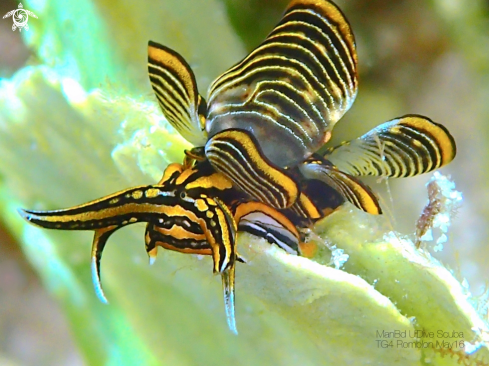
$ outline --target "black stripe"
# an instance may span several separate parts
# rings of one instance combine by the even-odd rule
[[[190,101],[190,96],[183,83],[180,81],[179,76],[174,73],[172,69],[169,68],[169,66],[155,61],[156,60],[151,60],[152,63],[149,64],[148,67],[149,76],[151,83],[155,84],[167,90],[172,91],[176,93],[180,96],[182,100],[186,101]],[[165,72],[159,70],[155,67],[156,65],[172,75],[175,79],[179,81],[179,85],[176,84],[174,80],[169,77]],[[166,85],[161,82],[162,78]]]
[[[206,148],[206,154],[208,158],[213,164],[221,169],[234,181],[238,184],[241,182],[243,190],[247,192],[254,191],[257,196],[268,197],[262,202],[277,202],[278,197],[285,202],[286,193],[282,190],[280,186],[275,184],[259,174],[259,170],[254,169],[252,165],[242,164],[238,163],[238,160],[234,159],[237,150],[243,157],[243,161],[252,164],[253,160],[245,149],[232,138],[219,137],[221,139],[213,141],[215,142]],[[247,175],[259,178],[244,183],[243,178]],[[232,165],[230,166],[223,166],[222,161]],[[286,205],[276,205],[283,208]],[[248,173],[247,174],[239,173],[239,171]],[[245,189],[250,186],[253,189]],[[240,156],[239,161],[242,161]]]
[[[279,25],[284,24],[290,21],[300,21],[311,24],[321,29],[324,34],[330,36],[333,47],[338,51],[340,59],[344,61],[352,61],[350,62],[344,62],[351,76],[356,74],[353,56],[355,52],[354,48],[355,44],[349,44],[340,29],[343,24],[338,24],[336,23],[324,13],[322,9],[311,6],[315,13],[314,14],[310,12],[311,8],[306,8],[301,5],[298,5],[291,7],[280,23]],[[337,37],[333,29],[335,29],[343,38],[341,39]],[[349,25],[348,21],[343,16],[343,20]],[[353,39],[353,34],[350,35]],[[342,12],[338,9],[340,13]]]
[[[197,241],[193,239],[185,238],[187,239],[180,239],[175,237],[171,235],[164,234],[156,230],[157,225],[153,225],[153,227],[148,230],[150,237],[150,243],[149,247],[155,247],[157,241],[168,244],[177,248],[183,249],[200,250],[211,249],[209,243],[205,240],[201,241]]]
[[[331,78],[332,82],[340,87],[344,91],[341,84],[347,84],[351,77],[345,73],[343,63],[334,52],[330,43],[326,40],[319,40],[326,35],[319,33],[317,29],[299,24],[290,24],[284,29],[280,29],[280,32],[266,43],[278,42],[294,47],[301,46],[310,51],[318,59],[315,59],[302,50],[298,48],[292,56],[298,60],[306,64],[313,74],[325,80]],[[327,54],[323,54],[318,46],[324,46]],[[283,32],[289,32],[293,34],[280,34]],[[304,33],[306,38],[297,34]],[[322,70],[321,66],[325,69],[326,73]]]
[[[243,221],[238,225],[239,231],[244,231],[261,238],[267,240],[270,244],[274,244],[286,250],[283,245],[285,245],[291,249],[298,253],[298,242],[289,240],[290,238],[282,234],[278,231],[273,230],[273,228],[270,228],[255,222],[247,222]]]

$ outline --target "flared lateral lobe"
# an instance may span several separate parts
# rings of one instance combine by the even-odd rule
[[[415,115],[407,115],[387,122],[378,126],[360,137],[329,150],[323,157],[330,161],[340,170],[354,176],[409,177],[421,174],[435,170],[447,164],[453,160],[456,154],[456,145],[454,139],[445,127],[423,116]]]
[[[197,146],[203,146],[207,140],[207,136],[204,131],[207,112],[207,107],[205,101],[198,92],[197,85],[194,74],[190,67],[183,57],[173,50],[155,42],[149,40],[148,47],[148,70],[150,82],[163,113],[165,117],[176,130],[188,141]]]
[[[359,181],[355,176],[402,177],[409,177],[432,171],[441,167],[452,161],[456,154],[456,146],[453,138],[445,127],[425,117],[417,115],[407,115],[382,124],[360,137],[328,150],[321,161],[304,164],[299,168],[306,179],[316,179],[325,183],[339,192],[345,199],[364,211],[369,213],[378,214],[382,213],[378,200],[368,187]]]
[[[368,213],[377,215],[383,213],[377,198],[370,188],[359,180],[352,176],[339,170],[330,163],[317,161],[312,163],[306,163],[299,167],[301,172],[306,179],[315,179],[324,183],[336,191],[347,201],[353,204],[358,208]]]

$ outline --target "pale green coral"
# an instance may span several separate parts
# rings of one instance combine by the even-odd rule
[[[159,10],[144,8],[144,4],[134,8],[122,1],[115,14],[107,14],[110,3],[80,1],[77,16],[92,34],[69,38],[77,44],[64,48],[66,27],[78,27],[65,19],[73,7],[53,1],[32,9],[39,16],[38,33],[33,25],[28,42],[36,45],[43,61],[54,66],[25,67],[11,80],[0,83],[0,172],[3,176],[0,198],[2,217],[22,243],[23,250],[49,289],[63,305],[88,365],[229,365],[311,365],[364,364],[387,365],[456,365],[463,352],[443,355],[438,351],[408,347],[381,348],[378,332],[402,332],[450,330],[463,333],[463,340],[478,347],[466,362],[489,361],[485,345],[486,325],[470,305],[460,285],[448,271],[427,255],[416,250],[411,243],[397,237],[383,220],[345,207],[324,220],[318,227],[323,262],[329,262],[329,251],[322,242],[325,238],[350,256],[340,271],[304,258],[289,255],[245,233],[239,236],[240,252],[249,262],[237,266],[237,322],[240,333],[237,338],[227,330],[219,278],[211,275],[211,260],[162,250],[154,266],[148,267],[141,226],[122,230],[111,238],[102,262],[102,278],[110,306],[98,302],[91,285],[89,259],[91,233],[43,231],[25,224],[14,210],[20,206],[41,209],[67,207],[137,184],[155,183],[168,163],[182,161],[184,148],[190,147],[161,117],[148,85],[136,76],[144,74],[145,40],[158,17],[177,3],[168,2]],[[230,50],[241,50],[242,46],[228,26],[218,1],[210,1],[196,11],[209,12],[209,19],[219,18],[220,31],[231,40],[215,46],[222,49],[197,71],[204,85],[210,76],[233,63],[220,57]],[[203,56],[202,38],[187,35],[198,33],[182,14],[167,25],[162,24],[162,36],[153,36],[159,41],[186,39],[188,49]],[[121,91],[114,84],[126,69],[136,79]],[[117,33],[117,42],[109,47],[105,42],[107,28]],[[93,46],[92,60],[71,48]],[[129,52],[127,39],[138,40],[133,53]],[[105,54],[111,54],[107,60],[99,63]],[[99,91],[90,88],[105,84]],[[182,27],[186,32],[174,35]],[[108,75],[112,83],[104,83]]]
[[[377,331],[404,331],[450,329],[464,332],[464,341],[477,341],[471,327],[485,331],[484,325],[464,298],[459,285],[447,271],[429,259],[424,258],[405,242],[379,237],[386,227],[377,218],[345,208],[324,221],[317,230],[349,253],[344,272],[317,264],[307,259],[293,256],[248,235],[240,235],[240,251],[250,262],[237,268],[238,324],[241,336],[234,338],[226,328],[222,306],[219,281],[211,276],[210,257],[199,261],[189,256],[162,251],[155,266],[147,268],[141,227],[114,235],[103,259],[103,279],[111,304],[108,308],[98,303],[91,287],[88,262],[90,235],[41,231],[25,224],[14,214],[15,205],[4,196],[6,217],[25,244],[25,252],[43,277],[47,285],[62,301],[92,364],[130,360],[137,354],[150,360],[164,360],[172,364],[194,364],[198,360],[221,364],[231,357],[251,358],[245,364],[259,364],[264,358],[282,364],[295,364],[298,358],[313,365],[321,361],[331,365],[340,362],[415,365],[424,357],[436,357],[416,349],[382,349],[377,343]],[[21,197],[24,205],[42,207],[64,207],[125,187],[128,181],[149,181],[138,172],[138,161],[145,168],[148,155],[152,160],[162,144],[170,142],[170,159],[182,158],[177,151],[171,155],[172,147],[180,145],[180,139],[159,116],[155,107],[125,98],[112,99],[97,91],[77,99],[64,86],[74,81],[58,80],[51,70],[42,67],[25,69],[11,82],[3,82],[2,89],[10,92],[3,96],[3,122],[2,147],[10,147],[29,164],[6,168],[9,191]],[[126,164],[123,177],[117,171],[117,163],[110,159],[111,147],[130,136],[116,151],[127,149],[126,155],[117,153],[115,157],[132,156],[134,165]],[[49,97],[50,105],[22,109],[23,115],[14,114],[20,102],[27,106],[36,92]],[[362,279],[347,273],[358,274],[371,283],[376,282],[375,289]],[[74,128],[62,128],[68,119]],[[145,136],[144,148],[136,136]],[[437,296],[425,302],[428,292]],[[104,127],[98,130],[100,120],[104,120]],[[106,133],[116,137],[104,140]],[[132,328],[129,340],[124,336]],[[61,113],[51,114],[53,107]],[[416,317],[414,324],[407,318]],[[283,344],[295,345],[284,348]]]
[[[199,261],[189,256],[162,251],[155,266],[147,268],[141,227],[114,235],[103,259],[103,280],[111,304],[108,308],[98,304],[89,280],[89,235],[40,231],[22,222],[14,213],[15,204],[5,205],[9,221],[25,244],[25,252],[46,281],[47,285],[64,303],[75,327],[83,327],[76,332],[83,346],[92,353],[96,349],[100,362],[126,356],[116,352],[119,348],[128,352],[124,338],[109,337],[120,333],[112,326],[98,338],[87,336],[95,333],[113,317],[122,329],[135,329],[134,338],[144,340],[140,349],[133,344],[132,350],[143,355],[150,349],[150,355],[173,364],[194,364],[199,358],[203,364],[220,363],[231,357],[251,358],[248,364],[257,364],[266,358],[281,364],[293,364],[299,358],[312,365],[321,360],[332,363],[346,358],[364,362],[382,359],[391,362],[401,359],[403,364],[410,364],[420,357],[418,352],[387,352],[375,346],[372,328],[413,330],[412,324],[398,312],[391,302],[358,277],[316,264],[307,259],[289,255],[248,235],[240,236],[240,251],[250,262],[239,266],[237,286],[239,339],[232,336],[226,326],[218,278],[212,277],[210,257]],[[3,97],[5,111],[12,111],[10,101],[21,97],[25,100],[34,92],[52,96],[50,106],[25,109],[20,121],[13,112],[5,122],[9,134],[3,135],[24,152],[25,169],[11,167],[7,182],[11,192],[23,193],[23,205],[42,207],[61,207],[74,204],[91,191],[94,196],[120,189],[127,185],[115,172],[117,164],[110,160],[110,142],[91,124],[102,119],[112,130],[113,137],[133,130],[132,136],[144,134],[149,120],[149,130],[162,137],[162,141],[148,139],[144,148],[156,152],[163,143],[179,144],[180,136],[167,130],[168,125],[151,112],[151,107],[123,98],[111,101],[96,91],[70,107],[70,94],[63,90],[64,82],[56,79],[50,70],[42,67],[24,70],[11,82],[3,83],[11,92]],[[129,139],[120,149],[133,149],[134,165],[129,173],[132,179],[138,176],[137,162],[152,155],[141,149],[139,139]],[[66,117],[80,127],[61,129],[59,125]],[[30,174],[37,175],[36,190],[31,189],[33,179],[24,179]],[[105,157],[94,152],[94,146],[108,153]],[[62,113],[49,117],[53,107]],[[81,320],[94,312],[90,323]],[[122,120],[125,127],[117,133],[117,126]],[[293,348],[283,349],[282,344],[294,344]],[[353,345],[358,349],[355,353],[347,352]],[[43,169],[31,173],[32,165]],[[84,167],[88,155],[92,163]],[[168,349],[175,353],[168,360]],[[105,337],[112,339],[109,349]],[[95,357],[90,356],[90,364],[95,364]],[[91,133],[81,133],[82,127]],[[160,347],[151,348],[155,341]]]
[[[427,252],[416,249],[412,241],[388,230],[388,223],[385,218],[368,215],[353,208],[349,209],[345,209],[335,213],[319,224],[315,229],[320,237],[335,244],[349,254],[349,259],[344,266],[344,270],[350,273],[359,275],[368,282],[375,285],[375,289],[389,297],[404,316],[412,318],[416,329],[433,333],[434,337],[424,335],[420,338],[425,342],[447,342],[464,341],[464,345],[468,345],[467,349],[481,349],[473,357],[489,361],[489,353],[484,343],[488,341],[488,326],[467,300],[468,295],[451,273]],[[439,355],[433,353],[431,349],[423,349],[424,356],[436,359]],[[457,332],[455,337],[438,337],[445,332]],[[353,220],[358,225],[349,225]],[[463,351],[458,347],[457,351]]]

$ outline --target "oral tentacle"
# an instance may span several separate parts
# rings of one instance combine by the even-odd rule
[[[235,265],[236,258],[237,224],[230,211],[225,204],[218,199],[215,198],[209,201],[209,209],[213,210],[214,214],[212,218],[206,218],[205,222],[206,226],[204,231],[211,247],[214,263],[214,273],[221,273],[230,267]]]
[[[223,286],[223,294],[224,298],[225,310],[227,322],[229,328],[233,333],[237,335],[238,333],[236,325],[235,314],[235,267],[234,265],[221,273],[222,282]]]
[[[236,248],[237,240],[237,224],[233,217],[231,212],[227,206],[217,198],[207,200],[208,208],[213,214],[206,217],[205,223],[203,229],[207,237],[207,240],[212,250],[212,254],[214,263],[214,273],[221,273],[224,301],[228,327],[233,333],[237,334],[235,315],[235,291],[234,287],[235,281],[235,266],[237,258]]]
[[[95,230],[95,233],[92,245],[91,254],[91,267],[92,279],[95,291],[97,296],[101,302],[107,304],[108,302],[103,290],[101,282],[100,267],[100,263],[102,256],[103,250],[105,246],[110,235],[121,227],[114,225],[103,229]]]
[[[147,224],[145,234],[145,246],[147,254],[148,254],[149,264],[152,265],[155,263],[157,255],[158,249],[156,245],[155,241],[153,241],[151,236],[152,232],[153,225],[151,224]]]
[[[137,222],[154,222],[163,215],[172,211],[175,199],[173,191],[164,191],[159,185],[151,185],[130,188],[93,201],[66,209],[47,211],[19,210],[20,215],[32,224],[50,229],[67,230],[95,230],[110,227],[115,225],[121,227]]]

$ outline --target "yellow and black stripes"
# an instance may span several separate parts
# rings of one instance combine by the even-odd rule
[[[238,224],[239,230],[244,231],[265,239],[272,244],[276,244],[287,252],[293,254],[298,254],[298,248],[300,236],[295,226],[285,215],[270,207],[259,202],[246,202],[237,206],[235,213],[235,220]]]
[[[264,157],[254,136],[244,130],[226,130],[212,137],[206,145],[205,151],[208,159],[215,169],[219,171],[232,180],[235,185],[255,199],[276,208],[283,209],[292,205],[297,199],[299,192],[296,182],[281,169],[275,166]]]
[[[166,118],[181,135],[190,142],[197,145],[204,145],[206,138],[204,128],[207,111],[205,100],[199,95],[196,82],[195,77],[188,63],[176,52],[166,47],[155,42],[150,41],[148,45],[148,70],[150,82],[157,98],[162,111]]]
[[[314,190],[314,195],[311,195],[311,199],[305,192],[301,192],[299,199],[286,211],[286,215],[291,218],[294,223],[299,226],[304,226],[306,227],[311,225],[316,221],[324,216],[320,207],[320,203],[326,199],[331,198],[331,191],[328,191],[328,187],[321,186],[319,190],[317,189]],[[306,189],[309,187],[314,186],[316,182],[310,180],[301,188]],[[316,192],[321,192],[320,196]],[[333,194],[337,193],[333,190]]]
[[[236,266],[232,265],[221,273],[222,284],[224,301],[226,317],[228,326],[231,331],[232,332],[237,335],[238,334],[236,325],[235,314],[235,267]]]
[[[120,227],[140,221],[152,221],[155,217],[169,213],[169,208],[175,200],[175,193],[171,190],[167,190],[159,186],[142,186],[124,190],[91,202],[63,210],[43,211],[19,210],[20,214],[31,223],[35,225],[50,229],[71,230],[95,230],[112,226],[116,226]]]
[[[281,21],[264,42],[239,63],[215,80],[210,89],[208,118],[206,128],[210,137],[222,131],[233,128],[246,130],[253,134],[266,157],[277,166],[286,167],[296,165],[318,149],[329,139],[331,129],[351,105],[356,95],[357,87],[356,66],[357,62],[353,35],[348,23],[337,7],[329,1],[316,1],[303,0],[292,2]]]
[[[94,236],[92,244],[91,255],[91,267],[92,281],[94,286],[95,292],[100,301],[104,303],[109,303],[104,293],[101,282],[100,265],[102,254],[108,239],[121,226],[110,226],[96,230]]]
[[[212,249],[215,263],[214,272],[219,273],[235,265],[236,259],[237,232],[238,230],[236,221],[234,219],[230,210],[226,204],[216,197],[212,200],[216,205],[214,211],[216,215],[215,220],[208,220],[205,232]]]
[[[456,146],[453,138],[445,127],[432,121],[426,117],[415,115],[406,115],[378,126],[359,138],[334,148],[326,154],[325,158],[329,160],[340,170],[355,176],[363,176],[410,177],[437,169],[451,162],[456,154]]]
[[[211,255],[211,249],[208,244],[206,237],[200,225],[192,221],[185,217],[179,216],[175,216],[170,218],[161,218],[158,224],[149,223],[147,226],[145,237],[146,245],[146,249],[150,258],[155,258],[157,253],[157,247],[160,246],[167,249],[184,253],[195,254]]]
[[[228,327],[233,333],[237,334],[235,315],[235,265],[237,258],[237,224],[232,215],[227,205],[218,198],[208,199],[209,211],[203,212],[207,218],[205,227],[203,227],[208,242],[212,250],[214,266],[214,273],[221,273],[225,309]],[[214,214],[211,216],[207,215],[210,211]]]
[[[315,179],[320,181],[331,187],[343,196],[344,199],[350,202],[360,209],[368,213],[375,214],[381,214],[382,212],[380,205],[376,197],[372,192],[371,189],[357,179],[350,175],[339,170],[334,166],[325,162],[321,164],[317,162],[305,163],[299,169],[306,179]]]

